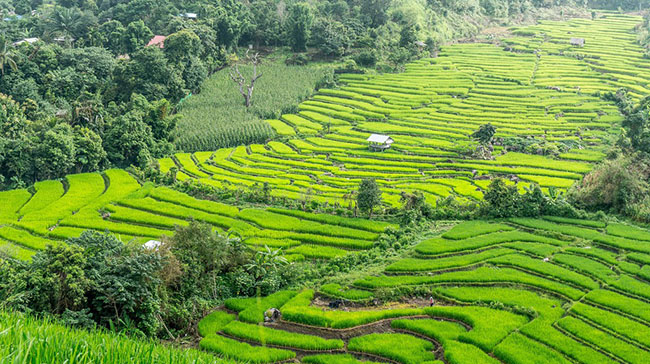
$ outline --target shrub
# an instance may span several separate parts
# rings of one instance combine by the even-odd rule
[[[286,64],[288,65],[301,66],[308,64],[311,59],[311,57],[306,53],[293,53],[292,55],[286,58],[285,63]]]
[[[378,58],[376,52],[370,49],[366,49],[362,51],[355,57],[355,62],[359,65],[363,67],[374,67],[377,62]]]
[[[483,216],[495,218],[522,216],[529,217],[536,217],[544,215],[560,215],[570,217],[577,217],[578,211],[567,202],[562,195],[553,195],[549,196],[544,194],[538,185],[534,185],[530,188],[526,188],[525,194],[520,194],[516,186],[507,184],[501,179],[495,179],[489,186],[487,191],[484,195],[484,200],[479,213]]]
[[[621,156],[614,160],[605,161],[591,172],[587,174],[579,186],[570,190],[569,198],[572,202],[581,207],[593,210],[603,209],[608,211],[629,213],[633,210],[632,206],[641,202],[648,192],[647,176],[650,175],[650,167],[639,158]]]

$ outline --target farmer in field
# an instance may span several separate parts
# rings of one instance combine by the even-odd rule
[[[429,298],[430,307],[433,307],[434,305],[434,299],[431,295]]]

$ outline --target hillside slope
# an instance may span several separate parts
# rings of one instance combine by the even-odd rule
[[[383,275],[366,277],[353,283],[350,289],[334,284],[323,285],[318,289],[279,292],[262,299],[230,299],[225,302],[225,308],[240,313],[237,317],[222,310],[215,311],[200,323],[203,348],[234,359],[263,363],[297,357],[305,363],[361,363],[358,359],[405,364],[428,363],[582,363],[647,363],[650,359],[650,284],[648,272],[650,257],[650,232],[633,226],[610,222],[547,217],[543,219],[515,219],[497,222],[471,221],[460,223],[442,235],[421,242],[410,255],[388,266]],[[388,291],[408,298],[381,306],[369,304],[374,296],[385,297]],[[262,323],[264,310],[278,306],[283,315],[279,322]],[[326,305],[336,299],[343,299],[342,308]],[[430,307],[428,296],[435,297],[434,305]],[[247,351],[232,348],[255,346]]]
[[[32,190],[16,190],[0,192],[0,200],[3,204],[0,214],[0,248],[16,258],[27,259],[36,251],[44,249],[48,245],[62,244],[65,239],[79,236],[84,230],[107,231],[112,232],[126,242],[130,241],[141,244],[149,240],[158,240],[162,235],[172,236],[175,226],[186,226],[191,218],[211,225],[219,232],[236,231],[244,237],[244,242],[257,249],[262,249],[266,246],[283,249],[291,259],[316,258],[331,258],[371,248],[380,235],[390,224],[381,222],[306,213],[281,209],[241,208],[216,202],[197,199],[166,187],[157,187],[152,184],[141,185],[124,170],[109,170],[102,174],[94,173],[70,175],[61,181],[50,180],[37,183]]]
[[[533,182],[545,188],[566,189],[592,169],[618,134],[622,118],[614,104],[603,100],[600,95],[625,86],[637,100],[649,92],[647,71],[650,60],[643,58],[643,48],[637,44],[633,28],[642,18],[602,12],[595,20],[577,19],[566,22],[541,21],[537,26],[511,28],[511,36],[492,43],[472,43],[445,46],[437,57],[410,63],[404,73],[376,75],[342,75],[343,86],[338,89],[322,89],[309,100],[302,103],[297,114],[288,114],[270,122],[277,132],[289,136],[289,141],[191,154],[180,154],[160,161],[163,173],[175,166],[180,168],[179,179],[195,178],[205,183],[227,188],[268,182],[275,196],[299,199],[307,193],[315,201],[345,204],[344,196],[357,187],[361,178],[375,178],[381,185],[386,203],[397,207],[401,191],[422,191],[429,201],[452,194],[469,199],[482,199],[482,191],[489,183],[485,176],[503,176],[519,183],[520,189]],[[494,159],[484,159],[474,156],[476,145],[470,135],[487,122],[496,127]],[[390,135],[395,141],[390,150],[382,153],[368,151],[366,138],[373,133]],[[584,47],[571,45],[571,38],[585,39]]]

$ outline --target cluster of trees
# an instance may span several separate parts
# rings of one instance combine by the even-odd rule
[[[52,315],[72,325],[90,327],[100,326],[150,336],[158,335],[171,338],[192,332],[197,320],[225,298],[242,295],[269,294],[283,287],[290,281],[293,271],[278,251],[253,252],[240,238],[215,234],[209,226],[193,222],[188,227],[178,227],[173,238],[165,238],[157,249],[148,249],[126,245],[113,235],[87,231],[79,237],[37,253],[29,263],[8,258],[0,260],[0,308],[14,309],[41,315]]]
[[[399,211],[388,211],[397,214],[405,225],[425,219],[433,220],[453,218],[462,219],[485,218],[536,217],[547,215],[573,217],[578,217],[584,214],[571,204],[565,195],[552,188],[545,194],[537,184],[524,188],[524,193],[520,193],[519,188],[514,184],[508,184],[504,179],[496,178],[491,183],[486,190],[482,201],[474,203],[459,203],[452,194],[446,198],[438,200],[435,206],[428,204],[423,194],[418,191],[401,193],[400,200],[402,207]],[[356,193],[356,207],[371,219],[375,209],[382,205],[382,192],[374,179],[364,179],[360,184]]]
[[[21,104],[9,97],[0,93],[0,189],[25,187],[38,180],[62,178],[65,174],[95,171],[110,166],[142,165],[149,162],[152,157],[168,154],[173,150],[171,136],[178,116],[170,115],[171,105],[166,99],[150,102],[143,95],[133,94],[130,100],[119,104],[113,103],[105,107],[97,100],[91,97],[83,101],[78,101],[66,117],[38,117],[38,106],[29,100]]]
[[[598,9],[617,10],[632,11],[646,9],[650,7],[650,0],[588,0],[587,4],[589,8]]]
[[[141,15],[124,13],[101,24],[98,20],[103,13],[92,4],[60,1],[55,6],[29,2],[18,2],[15,7],[3,7],[25,15],[21,18],[4,14],[0,27],[0,189],[23,187],[41,179],[58,178],[70,173],[93,171],[112,166],[146,165],[152,158],[168,155],[174,150],[173,135],[178,115],[173,115],[176,103],[188,94],[197,91],[208,74],[223,65],[225,53],[218,43],[215,30],[205,25],[181,20],[166,25],[168,34],[163,47],[146,45],[154,34]],[[112,12],[127,6],[123,4],[113,7],[106,4]],[[148,3],[140,3],[141,10],[149,12]],[[20,41],[26,37],[39,38],[35,42]],[[38,6],[32,15],[30,6]]]
[[[607,159],[585,177],[580,184],[571,190],[569,196],[572,202],[579,207],[591,210],[602,210],[608,212],[622,214],[642,222],[650,222],[650,154],[650,96],[645,97],[636,105],[631,99],[625,90],[621,89],[614,93],[605,93],[604,98],[616,103],[624,117],[622,125],[623,129],[616,146],[609,154]]]
[[[402,208],[398,213],[404,225],[423,220],[456,219],[487,219],[517,217],[538,217],[546,215],[580,218],[585,217],[585,212],[574,207],[565,194],[551,188],[547,194],[537,185],[533,185],[524,189],[524,193],[520,192],[517,185],[508,183],[503,179],[495,178],[484,192],[484,199],[478,202],[460,202],[452,195],[445,198],[439,198],[434,206],[427,203],[422,193],[418,191],[412,192],[403,192],[401,196]]]

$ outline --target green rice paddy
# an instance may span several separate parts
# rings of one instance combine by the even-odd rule
[[[398,206],[400,191],[421,191],[430,203],[451,194],[469,200],[481,199],[487,177],[502,176],[516,181],[522,189],[532,183],[548,188],[567,189],[605,157],[604,152],[619,133],[621,117],[615,105],[600,98],[601,94],[625,87],[636,100],[649,92],[648,60],[643,58],[643,48],[637,43],[634,27],[643,20],[639,17],[602,12],[595,20],[577,19],[565,22],[543,21],[534,26],[511,28],[511,35],[490,43],[468,43],[443,46],[436,58],[421,59],[406,66],[405,72],[397,74],[343,74],[338,89],[323,89],[299,106],[298,114],[287,114],[268,122],[285,140],[219,150],[214,153],[177,154],[174,158],[161,160],[161,170],[166,173],[171,166],[179,167],[179,179],[194,178],[213,186],[233,188],[268,182],[274,196],[295,199],[308,198],[323,203],[347,205],[345,197],[364,178],[376,178],[382,189],[384,202],[389,206]],[[489,122],[497,128],[494,160],[474,159],[472,153],[476,145],[469,136],[480,126]],[[372,133],[389,134],[395,141],[391,150],[381,153],[368,151],[366,139]],[[522,151],[505,151],[513,139],[531,146]],[[584,48],[570,45],[571,37],[585,38]]]
[[[337,284],[323,285],[320,289],[281,293],[261,299],[228,300],[226,307],[239,313],[239,321],[233,321],[204,335],[227,338],[254,344],[273,353],[277,350],[289,350],[305,363],[359,363],[365,360],[388,363],[603,363],[647,363],[650,359],[650,283],[644,275],[650,255],[645,230],[633,226],[589,220],[573,221],[549,217],[544,219],[515,219],[491,222],[483,221],[460,223],[439,237],[421,242],[409,256],[388,266],[383,274],[359,279],[346,289]],[[424,293],[417,294],[409,301],[377,307],[356,304],[351,308],[330,308],[324,303],[336,299],[364,302],[386,289],[403,290],[417,288],[415,292],[432,292],[436,304],[431,308]],[[242,323],[251,309],[261,313],[272,306],[283,312],[279,323],[263,323],[260,315],[256,325]],[[634,238],[609,234],[610,226],[617,232],[628,231]],[[218,310],[204,321],[214,321],[212,315],[228,315]]]

